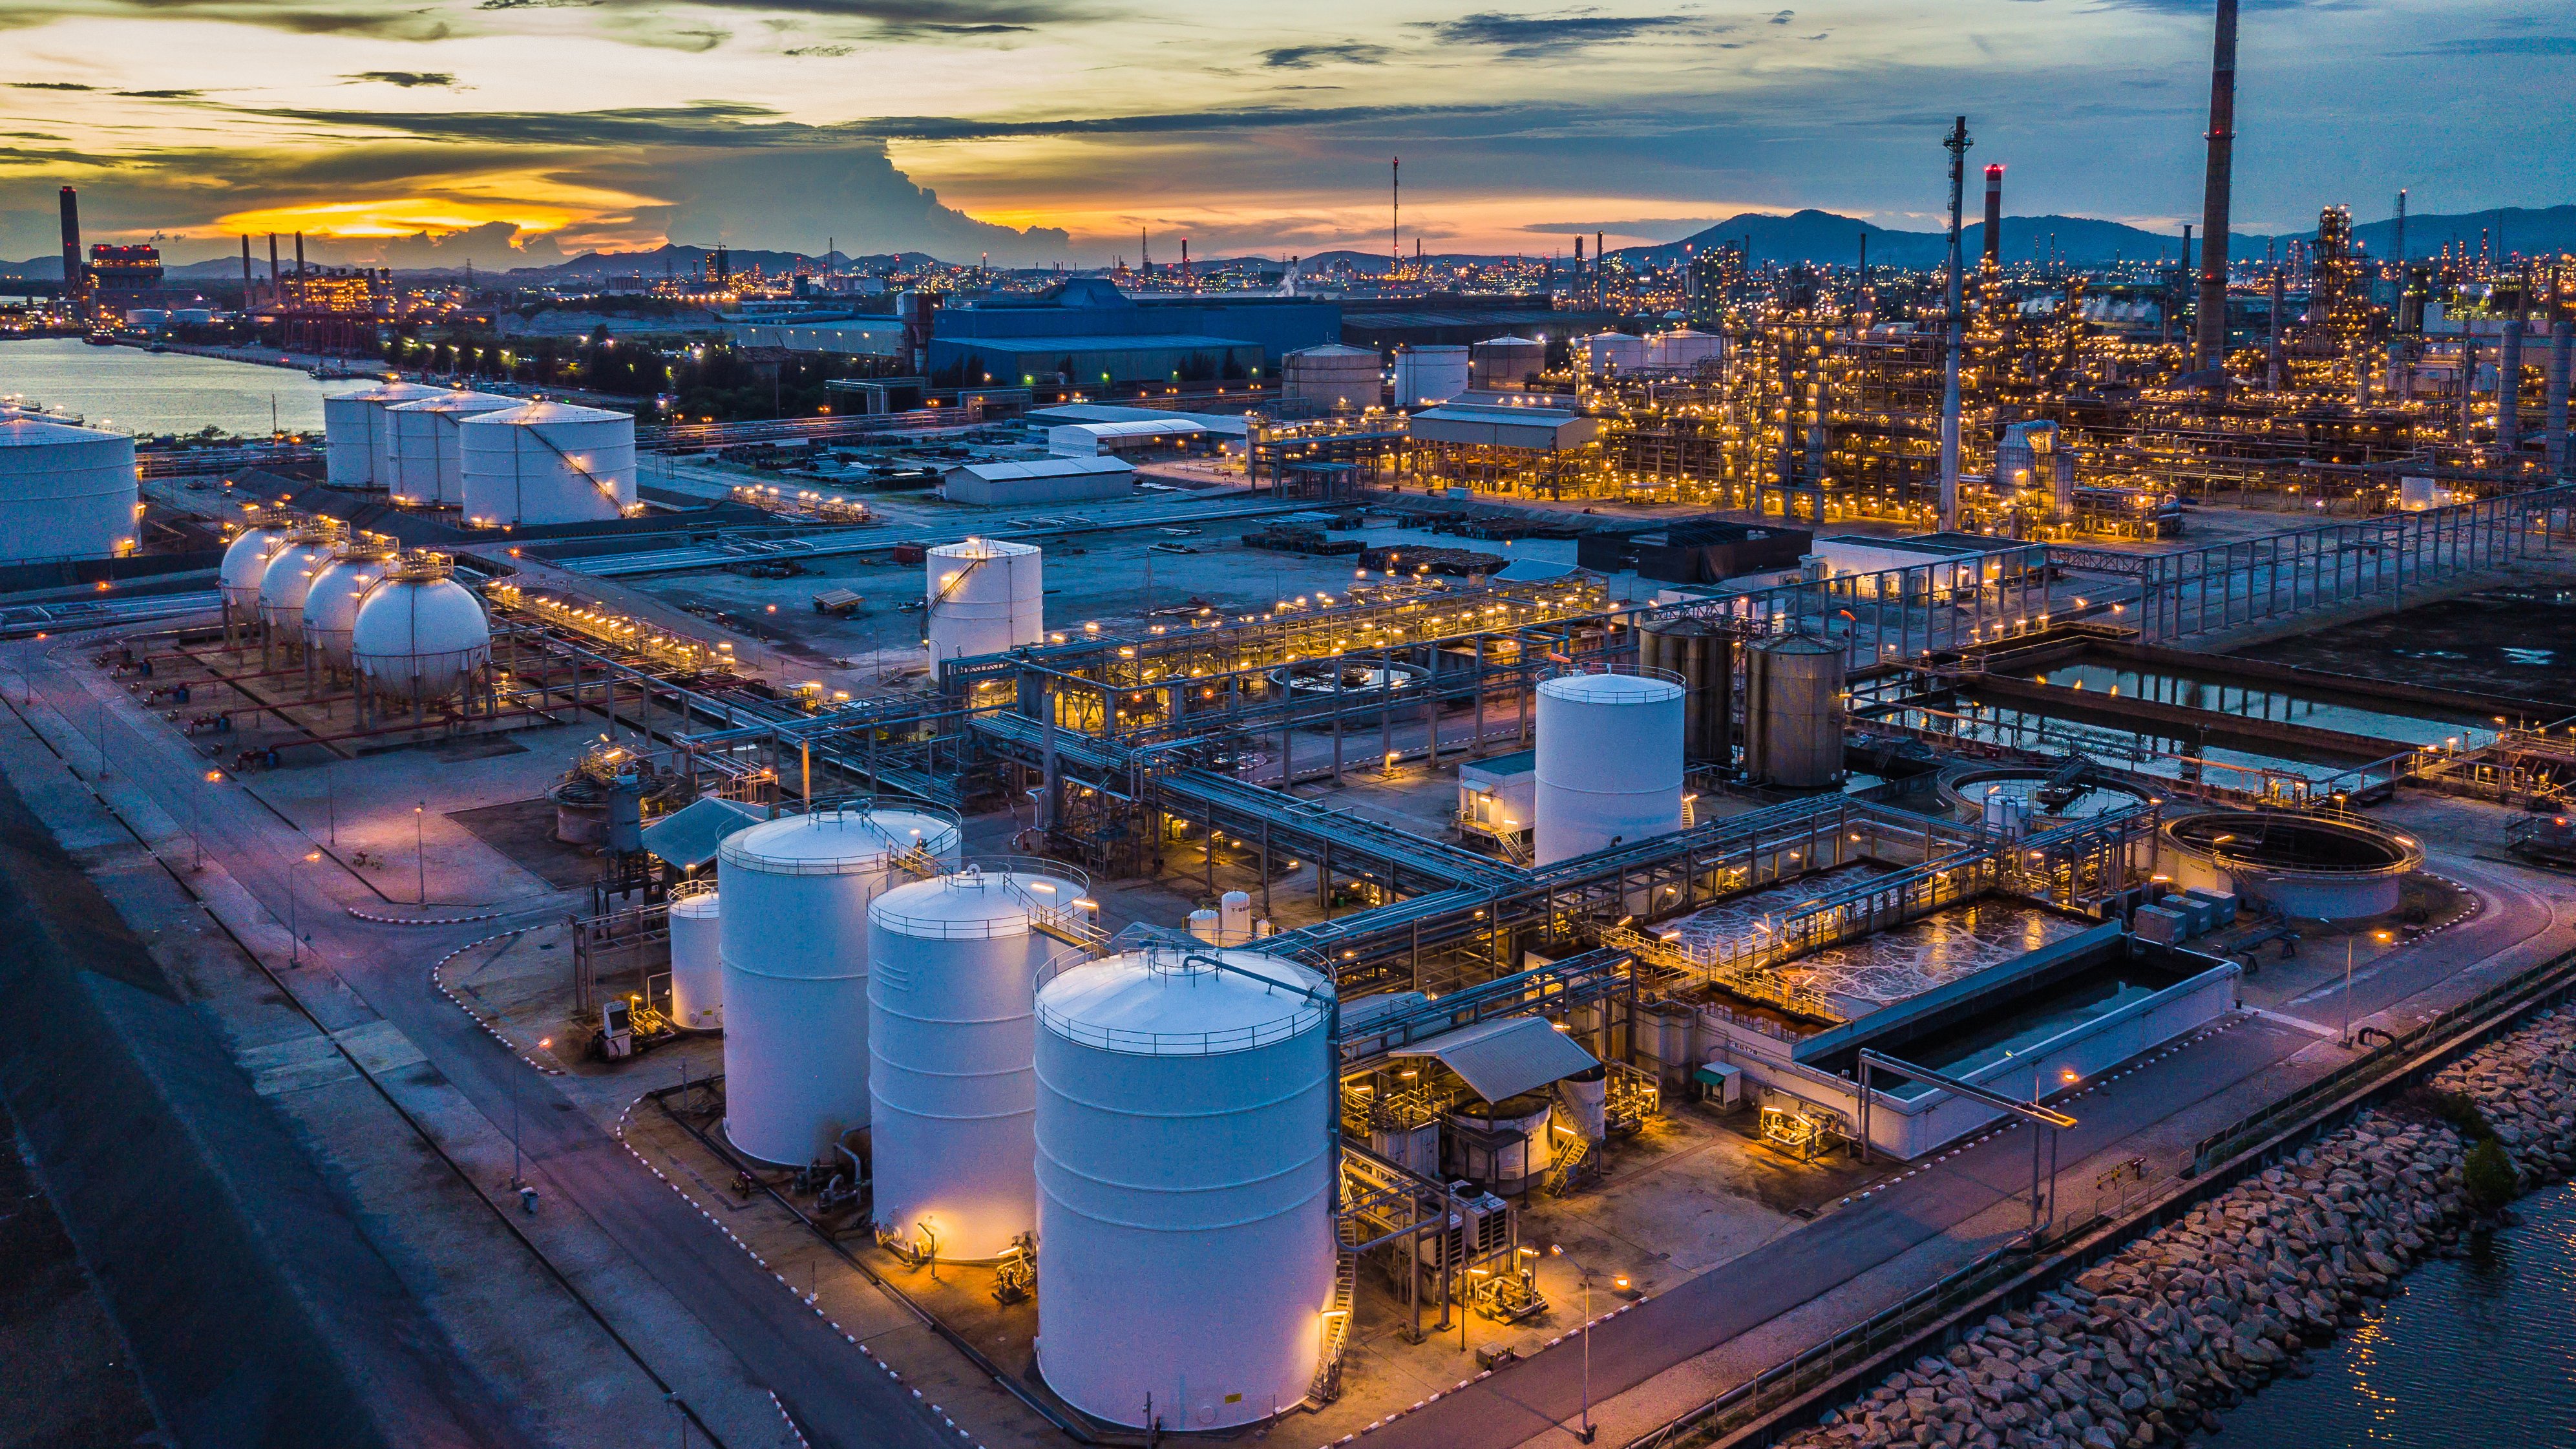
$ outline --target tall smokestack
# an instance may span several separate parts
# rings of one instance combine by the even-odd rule
[[[299,232],[294,234],[295,275],[300,284],[306,274],[306,262],[303,235]]]
[[[2394,215],[2394,234],[2392,244],[2392,260],[2398,269],[2402,280],[2404,264],[2406,260],[2406,218],[2408,193],[2406,189],[2401,188],[2396,197]]]
[[[1950,153],[1949,180],[1948,277],[1946,291],[1947,333],[1945,389],[1940,438],[1938,528],[1945,533],[1958,527],[1958,494],[1962,448],[1961,355],[1963,344],[1962,248],[1961,242],[1965,153],[1972,144],[1961,115],[1943,144]]]
[[[253,262],[250,239],[246,233],[241,236],[241,258],[244,287],[242,307],[246,310],[253,305],[253,289],[254,285]]]
[[[2199,283],[2196,337],[2196,368],[2217,367],[2223,363],[2226,334],[2225,300],[2229,243],[2229,211],[2232,180],[2233,113],[2238,21],[2238,0],[2217,0],[2203,224],[2204,247]]]
[[[67,303],[78,304],[85,291],[85,274],[81,258],[81,238],[76,188],[64,185],[59,191],[61,245],[63,254],[62,275],[62,297]]]
[[[280,294],[281,269],[277,233],[267,233],[270,278],[271,286],[269,297],[273,304]]]
[[[2000,163],[1992,163],[1984,169],[1986,183],[1983,252],[1983,264],[1990,268],[2000,268],[2000,233],[2002,217],[2002,189],[2005,167]]]

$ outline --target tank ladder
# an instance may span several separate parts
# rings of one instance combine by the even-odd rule
[[[1356,1220],[1346,1217],[1339,1221],[1333,1297],[1325,1315],[1323,1344],[1307,1399],[1318,1408],[1338,1399],[1355,1304],[1358,1256],[1350,1240],[1354,1234],[1364,1230]]]

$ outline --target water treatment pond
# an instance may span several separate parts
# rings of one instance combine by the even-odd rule
[[[2564,709],[2576,710],[2576,590],[2551,587],[2518,587],[2485,590],[2243,649],[2243,657],[2291,664],[2332,673],[2518,698],[2559,702]]]
[[[1782,965],[1781,975],[1837,1001],[1855,1015],[1911,997],[2034,951],[2086,929],[2089,923],[2017,901],[1989,896],[1854,942],[1825,949]],[[1798,905],[1883,872],[1880,867],[1861,865],[1840,868],[1743,895],[1702,910],[1662,928],[1697,948],[1757,941]]]
[[[2149,775],[2180,780],[2195,772],[2212,784],[2259,792],[2267,774],[2314,782],[2354,773],[2364,760],[2281,750],[2265,752],[2201,745],[2149,729],[2121,729],[2060,717],[2017,703],[1991,703],[1968,698],[1951,712],[1896,705],[1882,715],[1891,721],[1952,736],[2048,754],[2081,753],[2101,763]]]
[[[2105,662],[2082,661],[2032,670],[2035,683],[2121,698],[2129,698],[2258,720],[2300,725],[2420,746],[2452,744],[2467,748],[2493,740],[2492,721],[2450,716],[2424,707],[2395,712],[2314,692],[2210,675]]]

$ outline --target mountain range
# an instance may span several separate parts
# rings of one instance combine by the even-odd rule
[[[1946,257],[1945,232],[1897,230],[1822,210],[1806,209],[1787,214],[1742,213],[1675,242],[1614,249],[1609,254],[1636,266],[1674,262],[1686,253],[1732,242],[1746,243],[1751,262],[1851,265],[1859,261],[1863,236],[1871,264],[1921,269],[1940,265]],[[2054,256],[2077,265],[2179,257],[2181,236],[2094,218],[2051,215],[2003,219],[2001,253],[2008,263]],[[2452,241],[2476,248],[2489,230],[2501,229],[2503,251],[2533,254],[2576,250],[2576,205],[2411,216],[2407,223],[2407,253],[2420,259]],[[514,268],[503,274],[524,285],[595,282],[617,275],[684,275],[714,256],[714,247],[668,244],[646,251],[588,253],[551,265]],[[735,249],[728,252],[732,266],[779,275],[803,263],[877,270],[918,267],[938,260],[922,252],[827,256],[776,250]],[[2280,235],[2232,233],[2229,251],[2235,261],[2257,261],[2291,241],[2314,240],[2314,230]],[[1339,263],[1365,275],[1387,270],[1385,254],[1343,249],[1302,258],[1309,274]],[[172,281],[220,282],[240,275],[236,256],[171,267]],[[2385,219],[2355,224],[2354,233],[2368,253],[2385,257],[2394,249],[2395,221]],[[48,254],[15,264],[0,262],[0,278],[60,279],[60,255]],[[1497,263],[1511,259],[1507,254],[1426,254],[1425,262],[1444,264]],[[1963,248],[1972,259],[1982,253],[1984,228],[1980,220],[1963,228]],[[462,269],[403,269],[404,275],[459,275]],[[1231,259],[1205,258],[1197,265],[1214,269]],[[264,256],[254,270],[265,277]]]

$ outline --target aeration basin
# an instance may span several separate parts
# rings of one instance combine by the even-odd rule
[[[2355,817],[2292,812],[2230,811],[2194,815],[2166,823],[2162,832],[2175,857],[2174,879],[2178,885],[2234,893],[2266,902],[2290,917],[2323,920],[2351,920],[2385,913],[2398,907],[2403,876],[2422,865],[2423,847],[2412,837]]]

